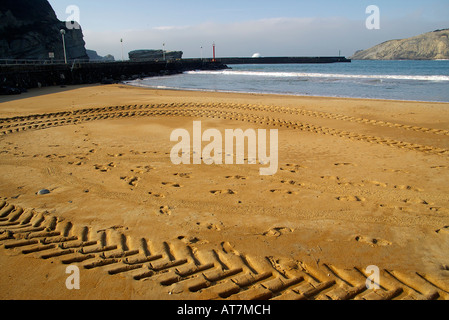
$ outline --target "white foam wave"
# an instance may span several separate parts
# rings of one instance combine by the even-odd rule
[[[221,70],[219,71],[189,71],[185,74],[200,75],[218,75],[241,76],[271,77],[286,78],[324,78],[347,79],[380,79],[403,80],[430,81],[449,81],[449,76],[439,75],[369,75],[347,74],[316,73],[287,72],[267,72],[247,71],[225,70]]]

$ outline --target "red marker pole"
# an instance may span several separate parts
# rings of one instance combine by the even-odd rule
[[[211,61],[216,62],[216,58],[215,47],[215,43],[213,43],[213,60]]]

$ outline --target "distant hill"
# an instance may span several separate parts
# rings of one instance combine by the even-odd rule
[[[103,57],[104,56],[99,56],[97,52],[94,50],[85,49],[90,61],[111,61],[109,62],[115,61],[115,57],[109,54]]]
[[[442,29],[405,39],[397,40],[391,40],[375,46],[369,49],[358,51],[350,58],[354,60],[426,60],[449,59],[449,29]]]

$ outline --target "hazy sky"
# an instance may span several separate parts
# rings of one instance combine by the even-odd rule
[[[124,53],[126,58],[129,51],[139,49],[162,49],[165,42],[165,50],[184,50],[184,57],[210,57],[212,53],[212,42],[217,43],[217,57],[250,56],[256,52],[264,56],[315,56],[338,55],[339,51],[345,56],[351,56],[356,50],[365,49],[388,40],[409,37],[437,29],[449,28],[449,0],[368,0],[306,0],[279,0],[275,1],[251,0],[228,0],[224,1],[186,0],[49,0],[60,20],[66,21],[70,14],[66,13],[66,8],[71,5],[76,5],[80,11],[80,21],[88,49],[96,50],[100,55],[113,54],[117,60],[121,60],[121,47],[120,38],[124,39]],[[368,30],[364,24],[368,16],[365,9],[370,5],[377,5],[380,10],[380,30]]]

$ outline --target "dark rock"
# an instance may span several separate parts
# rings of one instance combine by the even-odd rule
[[[1,86],[0,89],[0,95],[17,95],[22,93],[22,91],[21,89],[7,86]]]
[[[68,60],[79,59],[88,60],[87,56],[81,28],[77,29],[66,29],[66,23],[58,20],[54,11],[47,0],[0,0],[0,59],[19,59],[42,60],[50,60],[49,53],[53,51],[55,60],[64,60],[62,37],[60,31],[62,29],[66,30],[65,39]]]
[[[37,195],[41,195],[50,194],[50,191],[47,189],[41,189],[43,190],[39,190],[37,193]]]
[[[113,79],[109,78],[104,78],[103,80],[102,78],[101,84],[113,84],[117,82]]]

